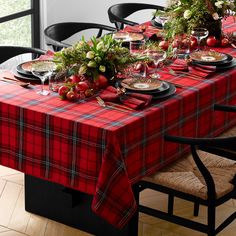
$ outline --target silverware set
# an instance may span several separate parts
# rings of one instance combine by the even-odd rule
[[[1,81],[8,82],[14,82],[20,86],[24,88],[26,88],[31,85],[29,82],[25,82],[18,80],[14,78],[6,77],[2,77],[4,78],[0,78]]]
[[[134,110],[124,105],[122,105],[110,102],[105,103],[105,102],[101,97],[97,96],[96,98],[98,103],[101,107],[114,109],[119,111],[126,112],[134,111]]]

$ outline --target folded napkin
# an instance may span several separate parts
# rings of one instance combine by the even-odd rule
[[[132,33],[142,33],[143,32],[142,27],[141,27],[138,25],[133,26],[127,25],[123,31],[125,32]]]
[[[125,30],[121,30],[120,32],[137,33],[143,33],[143,34],[146,38],[154,40],[158,40],[158,39],[162,38],[162,34],[159,34],[163,31],[152,26],[145,24],[141,24],[143,25],[139,25],[131,26],[127,25],[124,29]]]
[[[173,70],[176,71],[181,71],[190,73],[190,74],[202,77],[206,77],[210,74],[216,71],[216,66],[208,65],[195,64],[190,62],[190,63],[186,60],[177,58],[169,67]]]
[[[53,59],[55,52],[54,52],[50,50],[48,50],[45,54],[40,56],[38,59],[39,60],[49,60]]]
[[[151,95],[145,94],[135,93],[123,94],[119,93],[117,89],[116,88],[112,86],[108,86],[105,90],[100,93],[100,97],[105,101],[110,102],[116,102],[121,103],[131,108],[136,110],[141,109],[147,106],[151,103],[152,97]]]

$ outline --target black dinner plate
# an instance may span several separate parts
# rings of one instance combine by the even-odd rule
[[[218,71],[230,69],[236,67],[236,60],[234,57],[233,59],[230,63],[216,66],[216,71]]]
[[[165,84],[166,88],[169,88],[164,91],[155,93],[145,92],[138,91],[138,94],[139,93],[152,95],[152,99],[156,100],[157,99],[164,99],[169,97],[176,93],[176,87],[172,84],[163,81],[163,84]],[[127,94],[136,93],[137,91],[128,91]]]
[[[40,79],[31,74],[32,75],[25,75],[20,73],[19,74],[17,70],[13,70],[14,77],[20,80],[29,82],[31,81],[36,83],[40,83]]]
[[[176,88],[173,84],[169,84],[170,83],[164,82],[166,83],[169,85],[169,89],[161,93],[159,93],[153,94],[153,99],[164,99],[169,97],[175,94],[176,90]]]
[[[27,76],[34,77],[36,78],[37,77],[33,75],[31,71],[32,65],[34,63],[45,63],[46,66],[48,64],[50,60],[32,60],[30,61],[24,62],[18,65],[17,64],[16,70],[19,74]]]

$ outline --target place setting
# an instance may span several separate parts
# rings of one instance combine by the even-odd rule
[[[224,70],[234,68],[236,65],[236,59],[232,56],[228,54],[211,50],[200,50],[202,51],[197,51],[190,53],[191,65],[198,67],[207,66],[214,66],[216,71]]]

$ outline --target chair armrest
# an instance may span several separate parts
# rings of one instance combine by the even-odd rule
[[[235,146],[236,142],[236,137],[226,137],[208,138],[196,138],[177,136],[165,135],[164,138],[167,141],[175,142],[184,144],[193,145],[202,145],[215,146],[215,145],[219,147],[232,147],[232,145]]]
[[[221,111],[232,112],[236,112],[236,106],[232,105],[227,105],[215,104],[214,106],[214,110]]]

